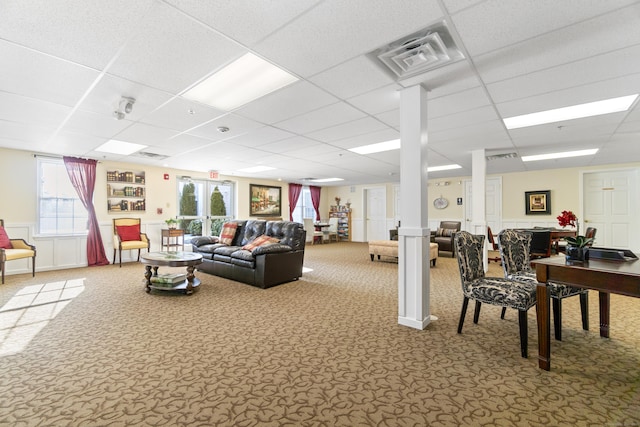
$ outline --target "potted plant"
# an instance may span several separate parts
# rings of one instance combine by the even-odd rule
[[[168,218],[170,219],[165,220],[165,222],[167,225],[169,229],[175,229],[177,226],[177,220],[173,218]]]
[[[565,237],[565,241],[567,242],[566,255],[566,260],[571,261],[583,261],[589,258],[587,256],[588,252],[585,248],[589,246],[593,243],[594,239],[579,235],[575,237]]]

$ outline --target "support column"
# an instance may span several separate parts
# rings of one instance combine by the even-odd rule
[[[400,109],[401,151],[401,187],[401,226],[398,231],[399,308],[398,324],[418,329],[424,329],[435,317],[430,315],[430,268],[429,254],[430,232],[428,225],[427,162],[427,91],[419,85],[401,90]]]
[[[472,210],[471,233],[479,235],[487,236],[486,207],[486,154],[484,149],[472,150],[472,193],[474,196],[472,202]],[[485,273],[488,269],[488,243],[486,238],[483,251],[484,253],[484,267]]]

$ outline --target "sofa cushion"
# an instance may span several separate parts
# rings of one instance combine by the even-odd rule
[[[242,249],[242,247],[236,246],[222,246],[215,249],[214,252],[215,255],[220,255],[228,257],[233,253],[237,251]]]
[[[140,234],[140,224],[133,224],[135,225],[121,226],[116,226],[117,233],[121,241],[141,241]]]
[[[278,243],[279,239],[265,235],[261,235],[252,241],[244,245],[241,249],[248,251],[252,251],[254,248],[271,244]]]
[[[439,236],[445,237],[449,237],[453,236],[456,232],[456,230],[455,229],[445,228],[438,228],[436,232],[436,236],[441,237]]]
[[[4,228],[5,227],[0,226],[0,248],[7,249],[12,249],[12,245],[10,240]]]
[[[231,245],[235,236],[237,230],[238,224],[234,222],[227,222],[224,223],[220,233],[219,242],[226,245]]]

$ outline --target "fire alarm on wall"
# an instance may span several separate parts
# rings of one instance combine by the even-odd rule
[[[166,173],[164,175],[164,180],[169,180],[169,175],[170,174]]]

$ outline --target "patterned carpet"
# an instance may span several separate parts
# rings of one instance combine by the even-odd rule
[[[535,310],[529,312],[529,359],[520,358],[517,315],[513,310],[501,321],[499,308],[484,305],[479,324],[474,326],[470,308],[462,335],[455,333],[462,300],[456,260],[442,256],[431,270],[432,314],[440,318],[421,331],[397,325],[397,265],[392,262],[370,262],[366,243],[335,243],[307,247],[305,266],[311,269],[301,280],[264,290],[197,272],[202,284],[194,295],[146,294],[142,287],[143,266],[136,264],[65,270],[7,277],[6,284],[0,287],[0,426],[511,426],[640,426],[640,299],[612,296],[611,339],[599,338],[597,293],[590,292],[590,331],[581,330],[578,298],[564,300],[563,342],[552,341],[552,372],[538,370]],[[500,267],[492,262],[489,275],[501,275]]]

